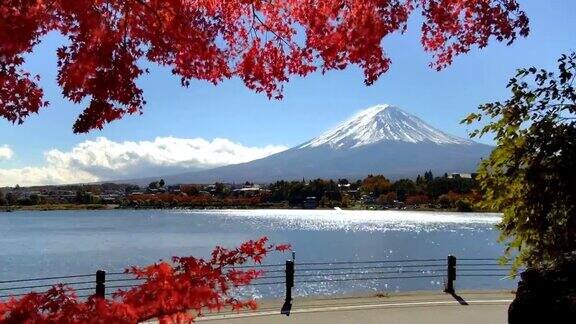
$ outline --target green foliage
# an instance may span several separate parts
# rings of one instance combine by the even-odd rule
[[[214,185],[214,194],[219,196],[224,194],[226,190],[226,187],[224,183],[216,182]]]
[[[76,194],[76,203],[81,204],[94,204],[99,203],[99,201],[92,193],[82,190],[78,190]]]
[[[29,196],[27,200],[29,205],[37,205],[42,203],[43,201],[39,195],[37,194],[33,194]]]
[[[123,185],[123,187],[120,187],[118,190],[122,191],[123,190],[125,194],[131,194],[132,192],[140,190],[140,187],[136,185],[132,185],[128,184],[129,185]],[[104,190],[105,190],[104,186],[103,189]]]
[[[432,171],[430,169],[429,171],[425,172],[424,177],[425,181],[428,183],[432,182],[434,178],[433,175]]]
[[[306,198],[311,196],[315,197],[321,201],[325,202],[327,207],[341,205],[342,201],[342,194],[336,182],[332,180],[316,179],[307,183],[300,181],[279,181],[269,186],[271,193],[270,200],[273,202],[277,202],[288,201],[290,205],[295,206],[301,205]]]
[[[6,193],[5,198],[7,205],[16,205],[18,200],[18,198],[14,193],[10,192],[8,193]]]
[[[427,187],[427,191],[430,196],[436,198],[451,191],[458,193],[468,193],[474,188],[476,184],[474,179],[457,177],[453,178],[449,178],[447,176],[443,177],[438,177],[428,182]]]
[[[150,183],[149,184],[147,187],[149,190],[153,190],[158,189],[161,187],[159,181],[154,181]]]
[[[566,253],[576,250],[576,95],[574,84],[576,73],[576,53],[560,57],[557,73],[535,68],[519,69],[508,85],[512,96],[506,101],[485,104],[479,107],[480,112],[471,114],[461,122],[469,124],[480,121],[485,117],[489,120],[484,126],[472,132],[470,136],[494,135],[497,145],[490,157],[482,162],[477,179],[483,199],[480,207],[503,211],[503,220],[498,226],[501,231],[501,239],[507,243],[505,259],[514,259],[515,269],[522,264],[531,267],[545,267],[560,261]]]
[[[398,200],[403,201],[405,200],[407,196],[413,195],[417,193],[416,185],[412,180],[408,179],[401,179],[397,181],[392,185],[392,189],[396,192]]]
[[[471,203],[467,201],[462,199],[458,199],[455,203],[455,206],[458,212],[472,212],[473,210],[472,205]]]
[[[450,199],[447,194],[443,194],[438,197],[438,203],[441,207],[442,208],[447,208],[451,207],[451,203]]]

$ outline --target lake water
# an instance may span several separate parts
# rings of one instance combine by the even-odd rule
[[[424,259],[445,259],[449,253],[461,258],[498,258],[504,249],[497,241],[498,234],[494,227],[501,217],[497,214],[424,212],[412,211],[348,211],[326,210],[108,210],[95,211],[14,212],[0,214],[0,281],[13,279],[93,273],[98,269],[120,271],[129,265],[144,265],[176,255],[208,256],[214,245],[233,247],[246,240],[267,236],[275,243],[290,243],[296,252],[297,270],[307,268],[298,264],[313,262]],[[304,280],[296,285],[295,295],[318,295],[374,291],[442,290],[442,278],[364,280],[325,282],[332,276],[309,277],[322,280]],[[459,289],[478,289],[511,288],[515,283],[502,277],[459,277],[455,283]],[[241,292],[258,297],[282,296],[283,284],[247,287]],[[273,253],[263,263],[280,264],[291,257],[290,253]],[[370,271],[359,268],[350,272]]]

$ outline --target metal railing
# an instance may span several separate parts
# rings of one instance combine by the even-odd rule
[[[98,270],[95,274],[87,274],[30,278],[22,279],[4,280],[0,280],[0,299],[23,296],[31,292],[43,292],[51,288],[56,285],[62,284],[73,289],[81,299],[94,295],[104,297],[112,293],[106,293],[106,289],[133,288],[143,281],[143,279],[135,278],[133,275],[122,272],[106,272],[102,270]]]
[[[231,267],[237,269],[255,268],[264,272],[263,276],[256,279],[246,286],[284,286],[285,303],[290,303],[293,298],[293,291],[295,287],[307,284],[365,281],[414,280],[419,279],[440,278],[444,279],[444,293],[455,293],[455,287],[454,283],[458,277],[497,277],[506,278],[511,269],[510,265],[503,265],[498,263],[498,259],[492,258],[463,258],[459,259],[451,255],[444,259],[369,260],[365,261],[320,261],[296,263],[294,252],[291,259],[282,264],[262,264]],[[78,296],[84,298],[94,295],[105,298],[119,289],[129,289],[140,285],[144,280],[123,272],[108,272],[99,269],[95,274],[89,274],[8,280],[0,281],[0,299],[22,296],[32,291],[40,292],[45,291],[57,284],[63,284],[74,289]]]

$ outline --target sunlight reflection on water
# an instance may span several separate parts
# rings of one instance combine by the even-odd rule
[[[321,231],[366,231],[370,232],[403,231],[417,232],[424,231],[442,231],[459,229],[466,229],[473,230],[477,228],[484,229],[500,221],[501,215],[497,213],[470,213],[413,211],[394,211],[390,210],[382,211],[330,210],[200,210],[182,210],[174,213],[211,215],[249,222],[252,226],[270,228],[295,229]]]

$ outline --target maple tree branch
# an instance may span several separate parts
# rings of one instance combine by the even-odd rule
[[[257,36],[255,28],[255,18],[254,9],[252,6],[252,14],[253,12],[252,18],[250,30],[248,32],[249,34],[253,34],[253,37],[256,38],[257,38]]]
[[[274,31],[257,15],[254,5],[252,3],[251,7],[253,16],[267,31],[271,32],[274,36],[280,40],[290,48],[291,46],[289,42],[287,41],[281,36]]]

